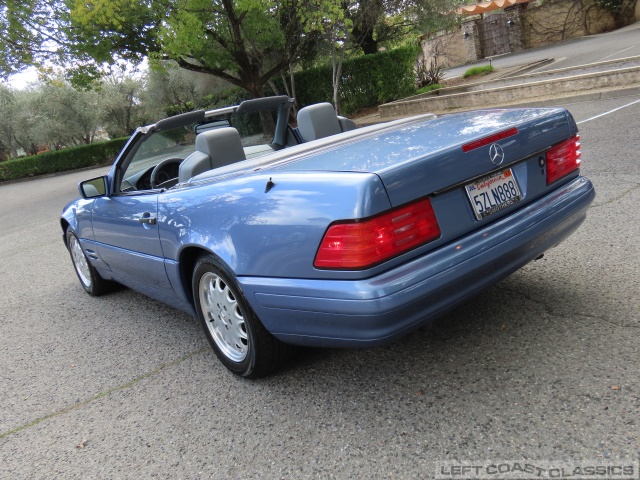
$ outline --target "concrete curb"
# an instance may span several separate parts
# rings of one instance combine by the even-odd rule
[[[428,112],[437,113],[445,113],[464,110],[487,108],[498,106],[508,106],[525,103],[546,101],[568,97],[574,97],[578,94],[593,94],[598,95],[614,90],[626,89],[640,87],[640,65],[621,69],[572,76],[550,80],[546,80],[509,86],[443,96],[417,99],[412,101],[404,101],[381,105],[379,109],[380,120],[384,120],[395,117],[410,116]]]
[[[634,86],[634,87],[606,90],[581,94],[558,97],[550,97],[549,99],[518,103],[517,106],[528,107],[533,107],[548,106],[550,102],[557,102],[557,104],[563,104],[583,102],[619,98],[629,96],[640,96],[640,86]],[[512,107],[515,105],[501,105],[496,107]]]
[[[618,98],[629,96],[640,96],[640,86],[609,90],[556,97],[550,97],[544,100],[528,101],[523,101],[519,103],[515,103],[491,106],[491,108],[537,107],[549,106],[551,104],[563,105],[582,102],[602,100]],[[378,115],[372,115],[355,119],[358,127],[362,127],[388,121],[404,118],[403,116],[388,118],[382,118]],[[455,111],[445,112],[452,113],[470,110],[474,108],[469,108],[465,109],[459,109]]]

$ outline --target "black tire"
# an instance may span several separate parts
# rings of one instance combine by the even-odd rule
[[[247,302],[232,275],[213,255],[204,255],[196,262],[192,282],[195,308],[206,336],[218,358],[232,373],[245,378],[256,378],[263,377],[272,373],[282,366],[289,354],[290,347],[273,337],[262,324]]]
[[[112,289],[113,283],[103,279],[97,271],[91,264],[81,246],[77,236],[68,228],[66,235],[67,245],[75,271],[82,286],[87,293],[92,296],[99,296],[106,293]]]

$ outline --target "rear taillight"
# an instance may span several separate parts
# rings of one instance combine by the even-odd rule
[[[440,231],[430,200],[424,199],[395,209],[378,216],[363,220],[341,221],[330,225],[322,240],[314,262],[314,267],[330,269],[362,269],[370,267],[439,237]]]
[[[580,139],[579,135],[575,136],[556,145],[546,152],[547,174],[547,186],[576,170],[580,167],[581,162]]]

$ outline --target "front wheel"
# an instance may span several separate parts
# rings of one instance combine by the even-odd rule
[[[220,361],[234,374],[247,378],[257,378],[268,375],[276,370],[284,363],[290,347],[279,341],[267,331],[246,301],[233,277],[217,259],[210,255],[204,255],[198,261],[195,267],[192,283],[196,310],[207,338]]]
[[[76,235],[69,229],[67,232],[67,244],[74,267],[79,280],[82,286],[86,292],[93,296],[98,296],[108,291],[112,283],[103,279],[97,271],[91,264],[85,254]]]

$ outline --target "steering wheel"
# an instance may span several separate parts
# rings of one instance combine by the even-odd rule
[[[150,183],[152,189],[158,188],[162,186],[170,187],[178,183],[178,167],[183,160],[179,158],[171,158],[160,161],[153,169],[150,176]],[[169,167],[175,165],[175,170]],[[173,180],[176,183],[169,185]]]

